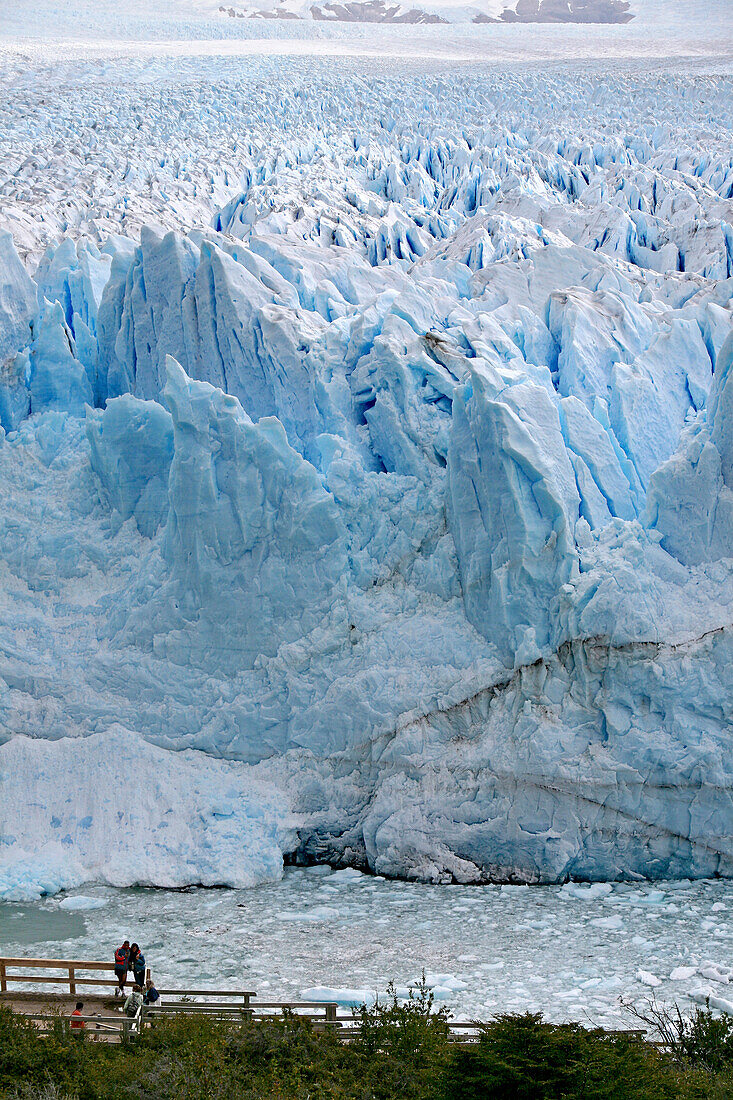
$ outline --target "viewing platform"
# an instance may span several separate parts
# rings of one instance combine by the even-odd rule
[[[84,1013],[75,1020],[84,1023],[85,1038],[110,1042],[123,1042],[134,1040],[157,1019],[178,1015],[204,1015],[225,1020],[263,1020],[292,1015],[310,1020],[316,1029],[334,1029],[340,1039],[347,1041],[359,1035],[362,1017],[334,1001],[282,1001],[260,1000],[255,991],[240,989],[191,989],[156,987],[162,1000],[153,1005],[143,1005],[133,1018],[122,1011],[124,1000],[113,995],[117,983],[113,963],[88,960],[67,960],[0,957],[0,1004],[34,1021],[41,1032],[50,1031],[60,1021],[64,1028],[70,1027],[70,1016],[78,1000],[84,1000]],[[479,1033],[474,1023],[449,1021],[450,1031],[459,1042]],[[153,977],[148,967],[145,979]]]

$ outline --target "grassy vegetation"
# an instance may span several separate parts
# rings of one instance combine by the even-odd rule
[[[435,1008],[430,991],[422,987],[404,1004],[395,998],[362,1011],[362,1035],[350,1044],[341,1044],[332,1032],[316,1032],[308,1021],[292,1017],[264,1022],[220,1022],[204,1017],[178,1017],[159,1022],[129,1047],[95,1043],[72,1036],[61,1019],[47,1038],[41,1038],[30,1023],[0,1007],[0,1100],[287,1100],[556,1100],[731,1100],[733,1096],[733,1018],[717,1017],[703,1009],[685,1018],[670,1051],[662,1054],[650,1044],[628,1036],[613,1036],[575,1024],[551,1025],[536,1014],[502,1015],[483,1025],[478,1043],[460,1046],[449,1041],[447,1011]]]

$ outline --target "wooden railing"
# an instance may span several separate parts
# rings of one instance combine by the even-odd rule
[[[56,984],[67,985],[70,994],[77,994],[77,986],[117,986],[117,980],[114,974],[114,963],[84,960],[61,960],[0,957],[0,992],[4,993],[8,992],[8,984],[32,984],[37,985]],[[110,978],[88,977],[78,971],[111,972]],[[49,970],[63,970],[67,973],[62,976],[37,972]],[[36,970],[36,973],[13,973],[16,968]],[[151,976],[149,967],[146,971],[146,979]]]
[[[179,1000],[183,998],[216,998],[218,1003],[223,999],[227,999],[226,1003],[233,1009],[241,1011],[241,1007],[247,1007],[252,999],[256,997],[256,992],[245,990],[217,990],[201,989],[197,990],[157,987],[161,996],[167,996]],[[229,1003],[236,1000],[242,1000],[242,1006]]]
[[[139,1035],[144,1027],[152,1025],[155,1020],[179,1014],[197,1014],[231,1020],[241,1019],[260,1020],[273,1019],[286,1011],[311,1020],[317,1029],[335,1029],[340,1038],[348,1041],[360,1033],[361,1017],[354,1014],[354,1008],[342,1008],[335,1002],[258,1001],[254,990],[227,990],[158,988],[165,1001],[142,1007],[136,1017],[116,1016],[109,1017],[86,1015],[76,1018],[87,1025],[88,1034],[112,1032],[113,1041],[126,1041]],[[58,960],[0,957],[0,991],[8,996],[8,984],[66,985],[70,994],[77,994],[77,986],[115,986],[114,963],[83,960]],[[457,1042],[476,1040],[482,1026],[472,1021],[450,1021],[448,1025],[453,1040]],[[42,1031],[49,1031],[59,1014],[23,1012],[26,1017],[33,1020]],[[112,973],[108,978],[87,977],[79,971]],[[644,1032],[635,1030],[616,1033],[641,1036]],[[64,970],[65,975],[47,974],[47,970]],[[69,1018],[64,1017],[64,1026],[69,1026]],[[23,973],[13,973],[17,968],[23,968]]]
[[[256,1020],[271,1019],[288,1011],[298,1016],[308,1017],[316,1026],[329,1026],[340,1025],[337,1002],[268,1002],[253,1000],[256,995],[252,993],[244,994],[248,999],[242,1004],[218,1001],[202,1003],[185,1000],[166,1000],[164,1004],[157,1003],[144,1006],[143,1015],[144,1021],[177,1014],[192,1015],[204,1015],[221,1019],[245,1019]],[[187,996],[182,990],[168,991],[179,996]],[[243,994],[230,992],[231,996],[242,997]]]
[[[49,1035],[60,1022],[65,1032],[71,1031],[85,1038],[99,1039],[115,1042],[127,1042],[139,1036],[142,1028],[142,1005],[133,1018],[126,1015],[119,1017],[104,1017],[97,1015],[80,1014],[73,1017],[73,1022],[77,1025],[78,1031],[72,1028],[72,1017],[61,1017],[57,1014],[43,1013],[23,1013],[24,1018],[34,1022],[41,1035]],[[79,1028],[78,1024],[84,1024],[84,1028]]]

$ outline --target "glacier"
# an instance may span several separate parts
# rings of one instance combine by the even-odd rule
[[[283,87],[270,87],[268,60],[252,63],[256,90],[226,67],[221,101],[243,129],[236,175],[201,177],[197,207],[164,201],[167,185],[144,175],[159,146],[139,112],[140,164],[127,163],[128,201],[105,211],[90,189],[82,217],[62,226],[52,200],[45,219],[31,220],[20,193],[7,205],[0,247],[0,898],[34,897],[87,883],[244,886],[279,877],[283,862],[323,862],[424,881],[532,883],[725,876],[733,874],[733,428],[733,95],[728,74],[582,70],[442,70],[373,79],[357,66],[346,81],[326,62],[283,64]],[[169,125],[191,108],[190,89],[173,85],[155,107]],[[118,111],[125,120],[160,93],[130,85]],[[196,94],[206,113],[219,66]]]

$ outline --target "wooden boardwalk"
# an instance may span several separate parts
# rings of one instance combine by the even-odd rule
[[[360,1018],[335,1002],[259,1000],[255,991],[239,989],[232,990],[190,989],[158,987],[163,1002],[143,1007],[135,1018],[123,1015],[121,1001],[113,996],[116,983],[113,963],[84,960],[66,960],[0,957],[0,1003],[33,1020],[41,1031],[49,1030],[60,1017],[67,1027],[76,1000],[84,1000],[85,1011],[80,1019],[85,1023],[85,1038],[116,1042],[134,1039],[157,1019],[180,1015],[202,1015],[227,1020],[263,1020],[282,1017],[286,1012],[310,1020],[317,1029],[333,1029],[340,1038],[346,1041],[355,1037],[360,1031]],[[479,1032],[475,1024],[450,1021],[449,1027],[457,1040],[466,1039]],[[49,985],[55,987],[52,992],[42,988]]]

